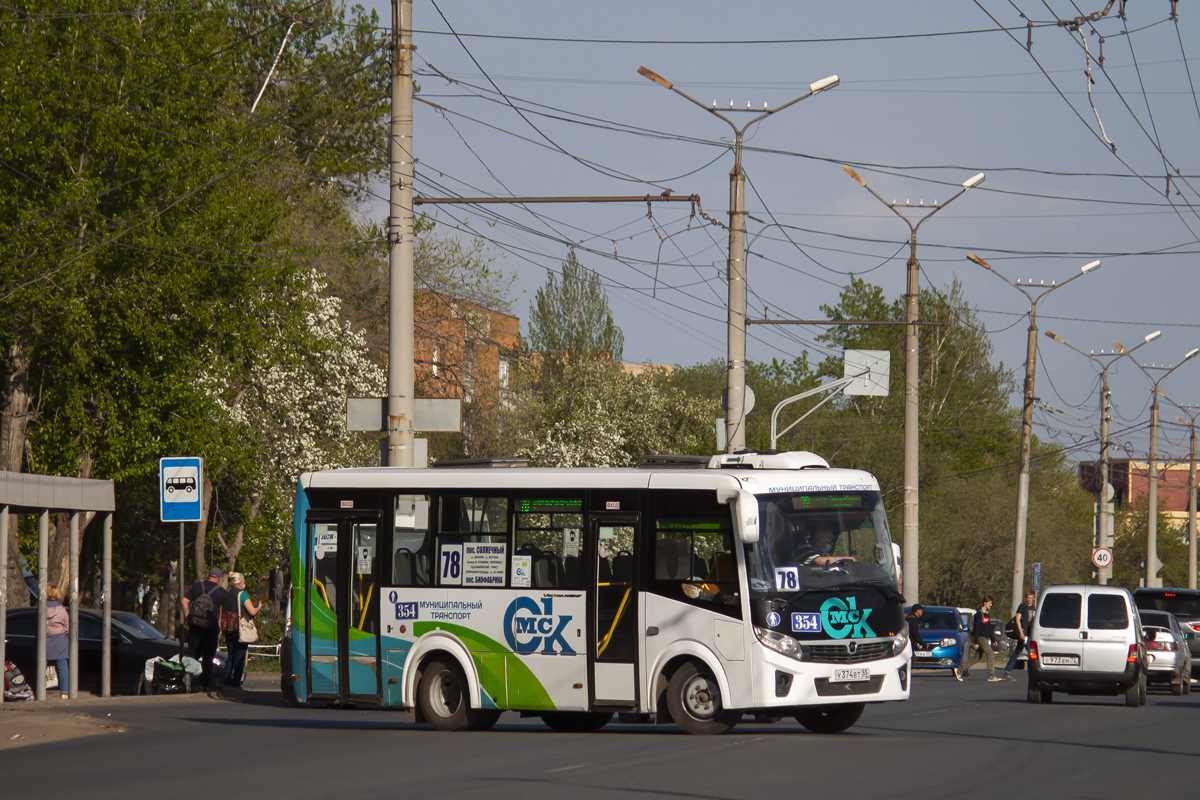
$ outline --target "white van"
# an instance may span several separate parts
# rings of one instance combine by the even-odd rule
[[[1093,585],[1058,585],[1045,588],[1038,604],[1028,643],[1028,702],[1049,703],[1055,690],[1072,694],[1125,695],[1127,706],[1140,706],[1146,703],[1146,655],[1141,623],[1132,595],[1124,587]]]

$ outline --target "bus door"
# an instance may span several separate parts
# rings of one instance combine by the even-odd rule
[[[355,702],[378,702],[380,697],[379,666],[379,571],[382,561],[377,555],[378,512],[349,515],[330,515],[310,514],[307,521],[309,568],[306,616],[308,681],[310,699],[325,699],[344,704]]]
[[[637,696],[636,659],[638,649],[638,594],[635,583],[639,518],[637,514],[595,514],[590,517],[589,545],[592,551],[595,591],[589,593],[592,637],[591,680],[593,702],[600,705],[635,706]]]

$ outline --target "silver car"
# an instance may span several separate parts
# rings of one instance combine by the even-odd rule
[[[1189,634],[1184,631],[1174,615],[1164,611],[1141,610],[1139,614],[1142,622],[1148,665],[1147,679],[1151,683],[1169,683],[1173,695],[1190,694],[1191,684],[1190,679],[1192,664],[1189,643]]]

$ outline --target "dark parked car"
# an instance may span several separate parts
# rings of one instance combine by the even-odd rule
[[[1184,631],[1193,634],[1188,641],[1192,664],[1192,680],[1200,679],[1200,590],[1173,588],[1137,588],[1133,593],[1135,602],[1139,610],[1150,610],[1165,611],[1174,615]]]
[[[148,691],[144,675],[146,661],[157,656],[168,659],[178,654],[180,646],[178,641],[166,638],[132,612],[114,611],[112,615],[111,690],[113,694],[140,694]],[[5,648],[6,658],[14,662],[34,685],[35,676],[37,608],[27,607],[8,610],[7,615],[6,644]],[[102,618],[99,611],[79,609],[79,690],[100,693],[102,639]],[[215,662],[215,675],[222,675],[226,655],[218,652]]]

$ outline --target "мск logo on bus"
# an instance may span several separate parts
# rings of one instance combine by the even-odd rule
[[[573,618],[569,615],[553,615],[553,598],[543,598],[541,608],[532,598],[518,597],[508,607],[504,616],[504,631],[508,646],[517,654],[525,655],[537,652],[540,646],[542,654],[555,654],[555,643],[559,644],[559,654],[575,655],[574,651],[563,637],[564,628]]]

